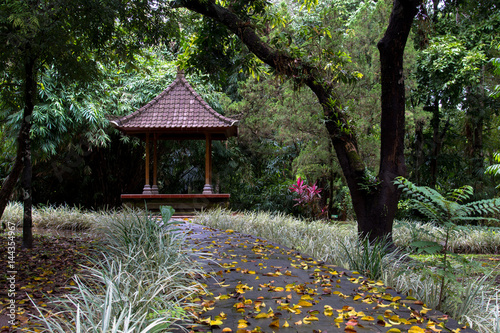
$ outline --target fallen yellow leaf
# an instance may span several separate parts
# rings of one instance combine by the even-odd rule
[[[272,322],[271,323],[269,326],[270,327],[274,327],[279,328],[280,326],[279,319],[276,320]]]
[[[313,305],[313,304],[307,301],[302,300],[298,302],[298,305],[304,307],[312,307]]]

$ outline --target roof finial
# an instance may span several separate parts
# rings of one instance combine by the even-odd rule
[[[185,74],[184,70],[179,67],[177,69],[177,77],[181,77],[184,76],[184,72]]]

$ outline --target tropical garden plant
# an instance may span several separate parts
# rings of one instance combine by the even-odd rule
[[[307,217],[314,217],[319,218],[322,212],[319,206],[319,199],[321,198],[320,194],[322,189],[318,187],[316,183],[312,185],[307,184],[298,176],[297,182],[292,186],[288,189],[293,193],[295,193],[297,197],[292,200],[296,201],[298,202],[294,205],[302,207]]]
[[[485,172],[488,174],[491,174],[495,176],[499,176],[500,174],[500,152],[496,152],[495,154],[494,152],[494,161],[498,164],[493,164],[488,167],[487,168]],[[499,188],[500,188],[500,184],[496,187]]]
[[[409,204],[432,221],[444,227],[441,237],[438,241],[425,241],[419,240],[415,241],[410,244],[418,253],[437,254],[442,254],[440,264],[436,270],[429,273],[439,281],[438,298],[437,308],[441,310],[443,305],[445,290],[449,287],[447,286],[457,280],[454,274],[454,269],[449,257],[452,256],[458,260],[468,263],[466,259],[457,255],[450,251],[449,246],[449,241],[452,234],[460,229],[463,224],[480,221],[498,221],[496,219],[487,215],[500,213],[500,199],[496,199],[482,200],[465,203],[473,195],[473,191],[472,187],[467,185],[449,192],[444,196],[436,190],[425,186],[417,186],[410,181],[402,177],[397,177],[394,182],[397,187],[403,191],[403,195],[410,197]]]

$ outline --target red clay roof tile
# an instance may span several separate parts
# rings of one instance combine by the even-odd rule
[[[194,90],[184,77],[183,72],[179,71],[177,77],[172,84],[168,86],[165,90],[144,106],[131,114],[114,120],[112,123],[115,127],[127,134],[151,132],[166,133],[187,130],[203,131],[209,133],[222,133],[225,137],[237,134],[236,126],[237,120],[225,117],[213,110]]]

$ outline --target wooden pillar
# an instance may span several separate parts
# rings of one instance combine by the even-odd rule
[[[141,194],[151,194],[150,177],[149,173],[150,169],[149,142],[149,133],[146,133],[145,150],[146,148],[145,165],[145,185],[143,189],[143,193]]]
[[[210,134],[206,134],[206,146],[205,167],[205,186],[204,186],[202,194],[213,194],[212,181],[212,162],[211,141],[211,136]]]
[[[158,194],[157,177],[157,139],[158,141],[157,133],[154,134],[153,143],[153,184],[151,189],[151,193],[154,194]]]

